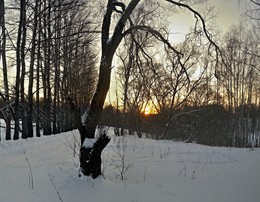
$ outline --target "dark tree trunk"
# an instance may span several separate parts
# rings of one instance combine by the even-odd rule
[[[9,88],[7,71],[6,52],[6,39],[5,20],[5,9],[4,0],[3,0],[1,1],[0,2],[0,26],[2,30],[2,34],[1,32],[2,38],[2,43],[0,48],[1,52],[0,59],[2,56],[2,62],[3,72],[4,82],[5,96],[2,98],[5,100],[7,109],[6,112],[6,120],[5,118],[6,124],[6,140],[10,140],[11,138],[11,111],[9,103]]]
[[[60,87],[59,83],[60,71],[60,40],[57,40],[60,38],[61,34],[61,12],[59,8],[59,2],[57,8],[54,12],[56,13],[55,20],[55,28],[54,33],[55,31],[56,39],[54,40],[55,46],[55,51],[54,66],[55,71],[54,82],[54,88],[53,107],[53,134],[56,134],[60,132],[59,127],[58,113],[59,107],[59,93]]]
[[[27,105],[25,101],[25,76],[26,72],[25,55],[26,36],[26,6],[27,2],[25,1],[24,3],[22,15],[22,31],[21,50],[21,65],[22,65],[20,81],[21,83],[20,89],[21,97],[22,115],[22,138],[25,139],[26,139],[28,135],[27,124]]]
[[[37,67],[36,76],[36,137],[40,137],[40,72],[42,59],[41,58],[41,36],[40,32],[42,31],[42,26],[41,22],[42,18],[41,12],[41,1],[38,6],[39,15],[38,13],[39,28],[37,42],[37,60],[36,69]]]
[[[94,179],[95,178],[102,174],[101,169],[101,154],[103,150],[109,142],[111,140],[110,139],[105,133],[101,135],[93,145],[92,147],[86,147],[82,146],[80,150],[81,157],[80,155],[81,172],[85,175],[90,176]]]
[[[29,72],[29,77],[28,96],[28,112],[27,125],[28,137],[33,137],[33,90],[34,72],[35,55],[36,49],[36,37],[38,25],[38,6],[39,0],[36,0],[35,6],[34,9],[34,24],[32,37],[31,54]]]
[[[103,133],[97,140],[93,145],[92,147],[84,145],[84,141],[88,138],[85,138],[83,142],[81,143],[80,154],[80,159],[81,173],[86,176],[91,176],[93,179],[101,175],[101,154],[103,150],[106,146],[109,143],[110,139],[106,134],[107,133]],[[73,111],[72,115],[75,119],[78,128],[80,132],[80,134],[84,133],[84,128],[81,123],[81,120],[80,111],[78,107],[75,102],[74,103],[70,97],[68,97],[68,99],[70,105],[72,113]]]
[[[51,33],[51,4],[51,0],[45,0],[44,3],[44,9],[46,10],[45,13],[43,21],[44,21],[44,56],[45,54],[44,63],[44,67],[42,79],[43,80],[44,96],[44,120],[43,135],[50,135],[52,134],[51,121],[51,88],[50,79],[51,79],[50,75],[51,67],[50,68],[51,62]]]
[[[114,3],[117,3],[112,0],[108,0],[107,9],[106,13],[103,20],[101,41],[102,45],[102,50],[100,66],[99,71],[99,78],[96,90],[90,105],[89,112],[87,117],[85,121],[85,126],[83,132],[81,135],[81,142],[84,142],[84,138],[94,138],[96,126],[97,126],[103,109],[103,107],[108,90],[109,90],[111,73],[111,66],[114,54],[121,41],[123,37],[123,30],[126,22],[129,17],[139,2],[141,0],[132,0],[129,4],[126,9],[122,8],[124,12],[119,20],[118,19],[117,25],[114,29],[113,36],[109,37],[111,21],[112,13],[114,10]]]
[[[20,111],[19,106],[20,88],[20,80],[21,62],[21,44],[22,34],[23,22],[25,13],[25,4],[26,4],[25,0],[21,0],[20,3],[20,15],[19,26],[17,36],[16,56],[16,75],[15,94],[15,114],[14,116],[15,126],[13,139],[15,140],[19,139],[19,134],[20,128],[19,123]]]
[[[102,34],[101,38],[102,48],[101,58],[99,70],[99,77],[97,87],[91,102],[87,117],[85,121],[85,125],[80,127],[81,143],[80,156],[81,170],[84,175],[92,175],[93,178],[97,177],[100,174],[101,158],[100,156],[102,151],[109,141],[109,138],[105,135],[100,137],[97,141],[92,148],[84,148],[83,144],[86,138],[94,139],[95,135],[95,130],[99,122],[106,96],[109,89],[113,56],[123,37],[123,31],[125,24],[132,12],[138,4],[140,0],[131,0],[126,9],[124,5],[119,4],[123,12],[117,24],[111,37],[109,35],[110,31],[111,19],[115,6],[118,2],[112,0],[108,0],[107,9],[103,19],[102,28]]]
[[[105,59],[103,56],[103,62],[101,62],[100,69],[100,74],[98,84],[90,106],[88,115],[85,121],[86,124],[83,130],[83,133],[81,133],[81,138],[83,144],[85,138],[94,138],[95,134],[95,130],[100,118],[105,100],[107,93],[109,89],[110,83],[111,68],[112,58],[110,59]]]

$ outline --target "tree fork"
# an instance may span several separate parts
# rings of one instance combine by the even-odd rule
[[[84,148],[84,142],[86,138],[94,139],[95,135],[95,131],[101,116],[106,96],[108,92],[110,84],[111,71],[111,67],[114,54],[121,41],[123,37],[123,31],[125,24],[132,12],[140,1],[141,0],[131,0],[125,10],[123,4],[118,5],[117,1],[113,0],[108,0],[107,9],[106,13],[104,16],[102,26],[102,34],[101,38],[102,48],[101,60],[99,70],[99,77],[96,90],[92,99],[86,120],[84,121],[84,125],[80,122],[79,130],[81,138],[80,161],[81,170],[84,175],[90,175],[94,178],[101,174],[101,153],[105,146],[109,143],[110,139],[106,134],[101,135],[93,146],[92,148]],[[117,24],[111,37],[109,35],[110,31],[111,19],[113,11],[117,11],[115,6],[120,6],[122,9],[122,14]]]
[[[106,13],[103,20],[101,41],[102,43],[102,52],[100,66],[99,78],[96,90],[90,105],[88,115],[85,121],[85,124],[83,132],[81,135],[82,139],[81,138],[81,143],[83,143],[85,138],[94,138],[95,132],[96,127],[100,118],[107,93],[109,89],[110,83],[111,71],[111,67],[114,54],[121,41],[123,37],[123,31],[125,24],[132,12],[140,1],[141,0],[131,0],[128,6],[124,10],[115,28],[114,27],[114,32],[110,38],[109,33],[111,21],[112,13],[117,5],[116,1],[112,0],[108,0],[107,9]]]

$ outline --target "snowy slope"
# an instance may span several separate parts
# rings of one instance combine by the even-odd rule
[[[78,177],[77,159],[73,157],[73,146],[78,133],[75,131],[53,136],[14,141],[0,141],[0,202],[53,202],[57,201],[70,202],[79,202],[83,201],[92,202],[173,202],[241,202],[250,201],[255,202],[259,201],[260,185],[260,148],[253,151],[248,149],[226,148],[212,147],[168,141],[159,141],[147,139],[139,139],[133,136],[122,138],[113,137],[103,154],[103,164],[104,176],[94,180],[87,177]]]

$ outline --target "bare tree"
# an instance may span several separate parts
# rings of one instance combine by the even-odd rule
[[[108,0],[105,14],[102,22],[101,39],[101,57],[99,69],[99,76],[97,86],[89,108],[88,113],[83,125],[79,128],[81,136],[81,157],[80,155],[81,169],[82,173],[86,175],[92,175],[95,179],[100,173],[96,172],[101,169],[95,169],[101,165],[94,164],[95,160],[92,160],[97,156],[92,156],[92,151],[94,154],[97,148],[100,155],[104,147],[109,141],[104,134],[99,142],[102,143],[100,148],[94,147],[84,148],[84,142],[86,138],[95,138],[95,130],[100,118],[106,96],[109,88],[112,64],[114,54],[118,47],[123,37],[135,31],[142,31],[147,32],[153,35],[153,37],[162,42],[170,49],[178,55],[180,65],[183,65],[181,58],[182,54],[172,46],[164,36],[160,32],[145,25],[135,25],[131,23],[130,16],[140,2],[140,0],[131,0],[127,6],[120,2],[113,0]],[[194,14],[197,20],[201,22],[203,32],[210,43],[210,47],[214,47],[218,55],[219,52],[219,48],[213,41],[208,31],[207,31],[205,22],[202,16],[188,5],[175,1],[167,0],[167,2],[179,7],[185,8]],[[120,14],[119,18],[115,24],[115,26],[112,31],[112,25],[111,20],[113,15],[113,11]],[[129,22],[130,27],[127,27],[128,23]],[[110,36],[111,31],[112,35]]]
[[[0,50],[0,57],[2,60],[2,64],[3,72],[5,95],[4,97],[6,105],[6,114],[5,118],[6,128],[6,140],[10,140],[11,138],[11,112],[9,100],[9,91],[8,76],[7,71],[6,52],[6,36],[5,17],[5,9],[4,0],[0,2],[0,23],[1,31]]]
[[[16,52],[16,75],[15,94],[15,115],[14,119],[15,121],[14,140],[19,139],[19,133],[20,129],[19,120],[20,115],[19,115],[21,110],[20,109],[19,101],[20,99],[20,90],[21,80],[20,82],[21,76],[20,74],[21,70],[21,66],[22,60],[21,62],[21,57],[24,53],[25,39],[24,37],[26,36],[24,32],[25,32],[26,14],[26,2],[25,0],[21,0],[20,3],[20,13],[19,26],[17,35]],[[23,50],[23,54],[22,52]]]
[[[31,43],[31,47],[29,71],[29,76],[28,95],[28,107],[27,130],[28,132],[27,137],[33,137],[33,95],[33,91],[34,73],[35,58],[36,52],[37,32],[38,28],[39,15],[38,11],[39,7],[39,4],[41,4],[40,0],[36,0],[34,7],[34,19],[33,26]]]

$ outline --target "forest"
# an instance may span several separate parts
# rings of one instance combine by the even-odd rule
[[[156,139],[178,140],[216,146],[249,147],[260,147],[260,54],[259,50],[260,40],[260,2],[256,0],[248,1],[238,24],[231,26],[224,34],[214,21],[217,17],[217,12],[213,7],[205,6],[207,1],[166,1],[144,0],[121,1],[111,0],[105,1],[67,0],[0,0],[0,59],[1,63],[0,98],[0,118],[4,120],[0,127],[6,131],[0,138],[16,140],[55,134],[76,129],[80,129],[82,145],[86,138],[93,138],[93,131],[98,126],[113,126],[117,135],[122,135],[126,132]],[[182,12],[190,13],[193,19],[188,32],[182,40],[172,42],[171,27],[174,27],[169,16]],[[112,95],[107,96],[108,91],[113,91]],[[83,122],[81,117],[86,117]]]

